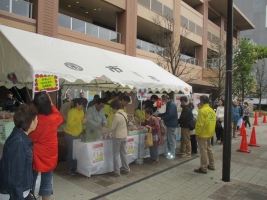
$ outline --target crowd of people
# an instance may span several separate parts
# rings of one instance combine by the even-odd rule
[[[64,99],[60,111],[54,106],[50,97],[46,92],[37,92],[31,105],[20,105],[16,110],[14,117],[15,128],[7,139],[4,146],[2,158],[0,162],[0,195],[9,195],[11,199],[34,199],[33,195],[38,174],[41,173],[41,180],[39,194],[43,200],[48,200],[52,192],[52,181],[53,171],[57,165],[58,157],[58,149],[57,128],[64,122],[66,125],[64,129],[66,143],[68,148],[67,165],[69,174],[74,175],[77,173],[77,161],[73,159],[73,140],[78,139],[83,131],[83,125],[85,125],[88,134],[104,134],[112,132],[113,154],[114,170],[109,175],[117,177],[121,175],[130,173],[130,168],[127,161],[126,145],[128,133],[129,118],[131,115],[127,114],[126,107],[130,100],[130,96],[123,96],[119,101],[119,95],[113,94],[108,102],[97,94],[89,103],[82,92],[79,98],[72,99],[70,93],[66,94],[66,99]],[[198,146],[200,153],[200,167],[193,172],[206,174],[210,170],[215,170],[214,155],[212,149],[211,141],[216,131],[216,142],[223,143],[224,113],[224,101],[220,98],[216,112],[209,106],[209,99],[206,95],[200,96],[200,102],[195,109],[191,99],[184,95],[180,99],[182,111],[178,119],[177,106],[168,95],[162,95],[161,100],[166,106],[166,112],[157,114],[157,108],[155,104],[159,98],[155,95],[152,95],[150,100],[140,103],[135,112],[135,119],[137,123],[147,128],[152,133],[153,143],[149,148],[151,165],[160,163],[159,158],[158,147],[165,139],[167,144],[167,151],[165,155],[167,159],[174,159],[178,154],[183,158],[190,158],[193,153],[197,153]],[[250,127],[249,116],[250,111],[247,102],[242,105],[240,101],[234,99],[232,110],[233,131],[232,136],[236,138],[236,131],[240,125],[238,122],[241,118],[245,121],[245,125]],[[176,149],[176,133],[178,125],[181,127],[181,138],[180,147]],[[22,104],[9,93],[7,102],[11,105]],[[163,126],[166,126],[166,135],[163,131]]]

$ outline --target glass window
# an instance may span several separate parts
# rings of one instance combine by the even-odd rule
[[[77,32],[85,33],[85,22],[74,18],[72,20],[72,30],[79,31]]]
[[[58,25],[65,28],[71,29],[71,17],[61,14],[59,14],[58,17]]]
[[[22,16],[29,17],[30,17],[30,8],[31,4],[30,3],[23,0],[12,0],[12,13],[14,13]]]
[[[92,24],[88,23],[86,25],[86,34],[92,35],[93,36],[98,37],[98,27]]]
[[[110,31],[104,28],[100,27],[99,28],[99,38],[100,38],[104,39],[109,40],[109,33]]]
[[[113,31],[110,31],[110,41],[117,42],[117,33]]]
[[[9,12],[9,8],[10,10],[9,6],[10,2],[9,4],[9,0],[0,0],[0,10],[3,10]]]

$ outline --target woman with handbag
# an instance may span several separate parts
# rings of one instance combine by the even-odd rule
[[[37,179],[38,173],[41,172],[41,183],[39,192],[39,196],[42,196],[42,200],[48,200],[52,193],[52,182],[53,170],[56,168],[58,160],[58,146],[57,129],[59,125],[63,122],[63,118],[57,109],[53,104],[50,97],[47,92],[39,92],[35,94],[33,102],[38,111],[38,117],[39,121],[36,130],[29,135],[34,142],[33,155],[33,175],[34,185],[33,189],[35,188],[35,184]]]
[[[37,111],[34,107],[26,105],[20,105],[17,109],[13,117],[15,126],[13,130],[10,135],[5,142],[3,150],[3,154],[0,163],[0,199],[21,200],[31,200],[36,199],[32,195],[30,191],[32,188],[33,183],[32,166],[32,161],[33,157],[32,152],[33,145],[32,141],[28,136],[28,134],[35,130],[38,123]]]
[[[216,142],[217,144],[220,140],[220,143],[218,144],[223,144],[223,127],[224,123],[223,125],[224,117],[224,100],[222,99],[220,99],[218,103],[219,105],[216,110],[216,125],[215,129],[216,135]]]
[[[126,174],[130,173],[130,170],[127,159],[126,145],[127,141],[128,128],[127,125],[128,125],[127,114],[123,111],[121,102],[118,100],[113,100],[110,104],[110,106],[114,114],[114,115],[111,126],[108,128],[103,128],[102,131],[103,134],[112,132],[113,151],[113,155],[114,171],[110,173],[111,176],[118,177],[122,174]],[[119,165],[120,167],[119,162],[121,160],[122,169],[120,170]]]
[[[153,146],[149,146],[150,158],[150,163],[153,164],[158,164],[159,162],[158,147],[162,139],[162,135],[160,131],[160,126],[159,121],[156,117],[152,116],[153,114],[153,110],[150,108],[146,108],[145,111],[146,121],[144,122],[142,122],[142,126],[146,126],[147,128],[152,129]]]

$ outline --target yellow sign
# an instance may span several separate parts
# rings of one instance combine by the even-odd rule
[[[55,88],[56,86],[55,77],[53,76],[49,76],[45,77],[37,78],[37,81],[39,90],[43,90],[49,88]]]

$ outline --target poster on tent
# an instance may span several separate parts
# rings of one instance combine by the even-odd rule
[[[96,142],[98,143],[94,143],[93,146],[93,163],[97,163],[105,161],[104,160],[104,143],[102,142]]]
[[[128,137],[127,140],[126,147],[126,151],[127,155],[133,155],[134,153],[134,137]]]
[[[201,103],[200,102],[200,96],[205,95],[209,97],[209,94],[199,93],[194,93],[193,96],[193,103],[196,109],[197,109],[197,104]]]
[[[34,82],[33,88],[33,92],[37,92],[44,91],[51,92],[59,90],[59,80],[58,76],[49,74],[35,73],[33,78]]]

